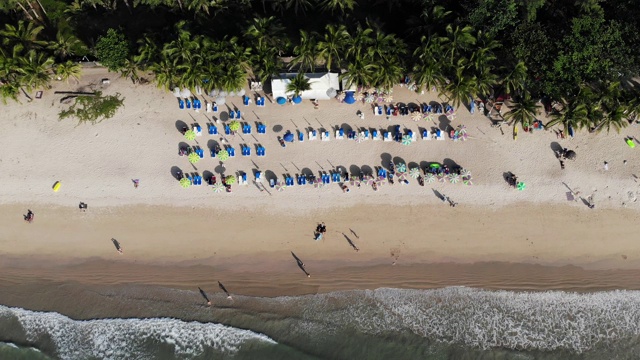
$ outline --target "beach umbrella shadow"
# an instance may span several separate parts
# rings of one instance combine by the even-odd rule
[[[428,170],[430,163],[429,161],[421,161],[419,166],[422,172],[423,171]]]
[[[393,158],[394,165],[395,163],[396,165],[396,166],[401,163],[406,165],[407,164],[403,158],[397,156]]]
[[[368,165],[364,165],[362,166],[361,167],[361,173],[365,175],[375,176],[372,168]]]
[[[407,170],[414,168],[418,168],[420,167],[418,163],[412,161],[407,164]]]
[[[272,179],[275,181],[277,181],[277,176],[274,172],[270,170],[266,170],[264,173],[265,180],[268,182],[272,181],[270,180]]]
[[[183,173],[181,169],[177,166],[173,166],[172,168],[171,166],[171,173],[172,177],[178,180],[180,179],[179,174]]]
[[[207,145],[208,149],[215,149],[218,145],[219,147],[219,143],[215,140],[210,139],[209,141],[208,139]]]
[[[273,126],[272,130],[274,133],[278,133],[282,131],[283,130],[283,126],[281,125],[276,125],[274,126]]]
[[[177,120],[175,123],[176,128],[181,134],[183,130],[186,126],[188,128],[187,124],[183,121],[181,120]]]
[[[313,171],[310,169],[305,167],[305,168],[302,169],[300,173],[304,176],[308,178],[309,177],[313,175]]]
[[[344,130],[345,134],[346,137],[346,133],[347,133],[353,130],[351,126],[352,125],[346,124],[348,123],[343,123],[341,126],[341,128]]]
[[[223,175],[226,170],[226,169],[223,164],[221,164],[215,167],[214,172],[219,174],[222,175]]]
[[[389,170],[389,165],[393,158],[392,158],[391,154],[387,153],[383,153],[380,155],[381,161],[381,166],[386,169]]]
[[[208,183],[209,181],[214,175],[211,171],[207,170],[203,171],[203,179]]]
[[[360,167],[354,164],[349,167],[349,171],[351,175],[356,176],[360,176],[361,172],[361,171]]]
[[[453,160],[449,158],[445,158],[442,163],[442,164],[448,166],[451,171],[456,172],[461,168],[459,164],[458,164]]]

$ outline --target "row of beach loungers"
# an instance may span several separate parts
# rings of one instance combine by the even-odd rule
[[[373,107],[374,115],[379,116],[385,114],[388,116],[399,116],[397,115],[405,116],[411,113],[415,112],[420,111],[424,114],[447,115],[453,114],[455,112],[453,107],[450,105],[445,105],[443,106],[439,104],[433,105],[426,104],[422,104],[419,108],[402,105],[377,105]]]
[[[202,104],[201,100],[197,99],[179,99],[179,109],[183,110],[186,109],[193,109],[197,111],[202,108]],[[217,113],[219,109],[218,105],[214,102],[209,102],[205,101],[206,105],[206,112],[212,112]],[[229,113],[230,118],[234,120],[234,114],[236,119],[240,119],[240,110],[231,110]],[[258,97],[256,100],[256,105],[259,107],[265,107],[265,97]],[[243,96],[243,105],[248,106],[252,101],[248,96]]]
[[[196,153],[202,160],[205,157],[203,149],[197,146],[193,146],[195,147],[181,148],[178,155],[183,156],[187,156],[192,153]],[[259,144],[255,144],[255,150],[256,156],[261,157],[266,157],[266,148]],[[241,156],[251,156],[252,148],[247,145],[240,145],[241,151]],[[236,150],[234,147],[227,145],[224,150],[226,150],[230,157],[236,157]],[[222,150],[218,147],[216,148],[210,148],[210,154],[211,158],[216,158],[218,153]]]
[[[374,129],[370,130],[352,131],[345,132],[342,128],[335,130],[335,138],[342,141],[345,137],[350,140],[396,141],[400,142],[404,134],[401,132],[399,124],[397,125],[393,133],[386,131]],[[424,129],[421,134],[423,140],[430,140],[434,138],[438,140],[445,140],[445,132],[439,129],[432,131]],[[329,131],[320,131],[319,133],[321,141],[331,141],[331,135]],[[318,131],[314,130],[308,131],[308,140],[312,141],[318,139]],[[417,134],[411,130],[408,130],[405,134],[411,137],[412,141],[417,141]],[[304,135],[299,131],[298,136],[299,143],[304,141]]]
[[[218,127],[211,123],[207,125],[209,135],[218,135],[219,133]],[[242,125],[241,130],[243,134],[252,134],[252,126],[246,123]],[[258,134],[266,134],[267,127],[263,124],[257,124],[256,129]],[[196,134],[196,136],[202,136],[202,127],[196,124],[192,126],[193,130]],[[229,125],[224,125],[224,131],[225,135],[230,135],[233,133]]]

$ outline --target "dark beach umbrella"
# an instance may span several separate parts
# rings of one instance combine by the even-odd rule
[[[576,156],[576,155],[575,151],[571,150],[569,150],[564,153],[565,158],[572,160],[575,160]]]

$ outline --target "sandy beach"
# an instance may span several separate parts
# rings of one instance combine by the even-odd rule
[[[228,117],[227,105],[217,113],[178,109],[177,98],[150,85],[135,85],[95,67],[86,70],[79,86],[58,83],[39,100],[3,106],[4,119],[0,124],[0,142],[4,145],[0,166],[0,251],[5,269],[15,268],[37,277],[53,269],[61,263],[85,263],[89,259],[119,263],[215,266],[230,272],[299,272],[289,252],[304,258],[319,276],[333,267],[490,262],[525,263],[557,266],[574,265],[590,269],[640,269],[640,247],[636,240],[640,189],[634,176],[640,172],[637,151],[626,146],[624,136],[636,136],[639,128],[631,126],[619,134],[578,134],[574,139],[558,139],[552,131],[522,132],[514,142],[510,127],[492,128],[487,118],[460,108],[454,121],[415,122],[408,116],[374,116],[370,104],[345,105],[333,100],[321,102],[318,110],[308,101],[298,105],[243,106],[240,97],[228,98],[228,108],[237,107],[254,130],[251,135],[219,136],[206,134],[207,122],[222,128]],[[282,178],[283,174],[330,171],[340,166],[352,173],[387,165],[390,160],[423,167],[431,161],[455,164],[473,171],[473,186],[437,182],[421,188],[413,178],[408,185],[384,185],[376,192],[365,186],[344,194],[336,183],[318,190],[311,186],[294,186],[278,192],[268,187],[262,191],[252,183],[254,169]],[[111,80],[102,90],[105,94],[122,93],[126,103],[114,118],[95,125],[79,125],[72,120],[57,121],[57,114],[64,106],[54,91],[100,90],[102,77]],[[396,125],[418,132],[423,128],[455,126],[465,124],[470,135],[468,141],[419,140],[407,147],[395,142],[338,140],[333,137],[335,126],[384,129]],[[215,193],[207,185],[182,189],[173,175],[176,167],[186,173],[248,173],[248,186],[233,185],[233,193]],[[239,152],[240,144],[265,146],[267,157],[236,156],[223,164],[210,157],[208,149],[224,140]],[[309,128],[331,130],[331,141],[297,141],[282,149],[277,140],[286,130],[307,132]],[[177,152],[181,142],[205,148],[205,158],[193,166]],[[438,100],[436,94],[418,95],[398,86],[393,92],[396,101],[420,103]],[[579,156],[562,171],[552,149],[558,146],[575,150]],[[199,123],[205,130],[195,141],[186,141],[179,131],[180,123]],[[524,192],[509,188],[502,175],[510,170],[528,185]],[[320,220],[330,228],[325,239],[314,243],[312,231]],[[597,208],[589,209],[581,200],[567,201],[569,188],[584,198],[591,196]],[[434,192],[446,195],[460,204],[453,209],[439,199]],[[37,219],[31,225],[21,221],[28,208],[34,211]],[[255,134],[255,122],[267,123],[267,135]],[[113,247],[109,239],[117,238],[125,250],[121,257]],[[87,212],[77,210],[80,200],[90,205]],[[96,274],[89,279],[97,283],[110,281]],[[61,190],[53,193],[51,186],[61,180]],[[131,179],[140,179],[140,187],[135,190]],[[361,249],[353,251],[346,236]],[[363,120],[355,114],[359,110],[366,114]],[[331,291],[330,283],[321,291]]]

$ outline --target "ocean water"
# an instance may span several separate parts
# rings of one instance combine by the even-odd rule
[[[314,295],[270,298],[235,296],[232,303],[220,295],[211,296],[215,306],[210,308],[197,303],[199,293],[183,290],[130,288],[125,291],[106,291],[102,294],[127,305],[127,315],[139,308],[143,318],[120,318],[116,310],[113,317],[95,320],[75,320],[55,312],[39,312],[0,305],[0,359],[324,359],[640,359],[640,291],[613,291],[589,293],[493,291],[462,287],[429,290],[384,289],[344,291]],[[160,317],[148,317],[156,312]]]

